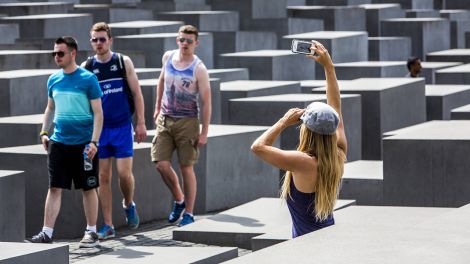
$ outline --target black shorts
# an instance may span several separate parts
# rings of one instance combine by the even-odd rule
[[[86,144],[74,145],[67,145],[50,140],[49,142],[48,157],[49,187],[53,187],[65,189],[71,189],[72,179],[74,184],[75,189],[82,189],[85,191],[99,187],[99,160],[98,155],[95,155],[93,162],[93,168],[89,171],[84,171],[84,159],[83,152]]]

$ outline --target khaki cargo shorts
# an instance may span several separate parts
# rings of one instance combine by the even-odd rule
[[[152,162],[163,161],[171,161],[173,152],[176,148],[180,166],[186,166],[194,165],[197,161],[199,153],[197,146],[200,132],[199,127],[199,122],[198,118],[174,118],[167,116],[159,115],[157,119],[156,130],[156,134],[152,141],[151,156]]]

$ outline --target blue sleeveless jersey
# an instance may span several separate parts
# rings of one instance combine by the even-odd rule
[[[334,219],[332,214],[324,221],[317,221],[315,217],[315,193],[305,193],[301,192],[296,188],[293,179],[290,185],[290,197],[287,198],[287,205],[290,212],[293,224],[292,229],[292,234],[293,238],[303,235],[334,224]]]
[[[130,111],[129,104],[124,85],[127,85],[123,78],[118,58],[116,53],[113,53],[112,57],[108,62],[102,63],[98,62],[94,56],[91,65],[94,73],[97,77],[103,93],[102,101],[103,115],[104,116],[103,127],[110,128],[119,127],[128,124],[131,120],[132,115]]]
[[[175,50],[171,54],[168,60],[164,66],[165,68],[164,90],[162,100],[161,112],[165,115],[177,118],[190,118],[198,116],[198,91],[199,93],[197,82],[195,75],[195,70],[198,64],[203,62],[195,55],[192,63],[184,69],[177,69],[172,62],[173,57],[179,50]]]

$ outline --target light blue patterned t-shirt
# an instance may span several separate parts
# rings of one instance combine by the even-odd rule
[[[69,74],[65,73],[61,70],[51,75],[47,83],[48,89],[48,96],[54,100],[55,106],[55,111],[54,122],[55,126],[53,135],[51,136],[51,140],[68,145],[75,145],[87,143],[91,140],[93,129],[93,112],[89,100],[100,98],[103,95],[97,79],[95,75],[86,70],[78,67],[74,72]]]

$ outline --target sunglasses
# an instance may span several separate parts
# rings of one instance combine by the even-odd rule
[[[191,44],[195,41],[193,39],[189,38],[179,37],[178,39],[180,43],[184,43],[185,41],[189,44]]]
[[[55,57],[56,55],[61,58],[65,56],[66,53],[64,51],[60,51],[56,52],[55,51],[51,53],[52,57]]]
[[[107,42],[107,38],[103,37],[98,37],[100,38],[92,38],[91,37],[90,42],[95,43],[99,42],[101,43],[105,43]]]

